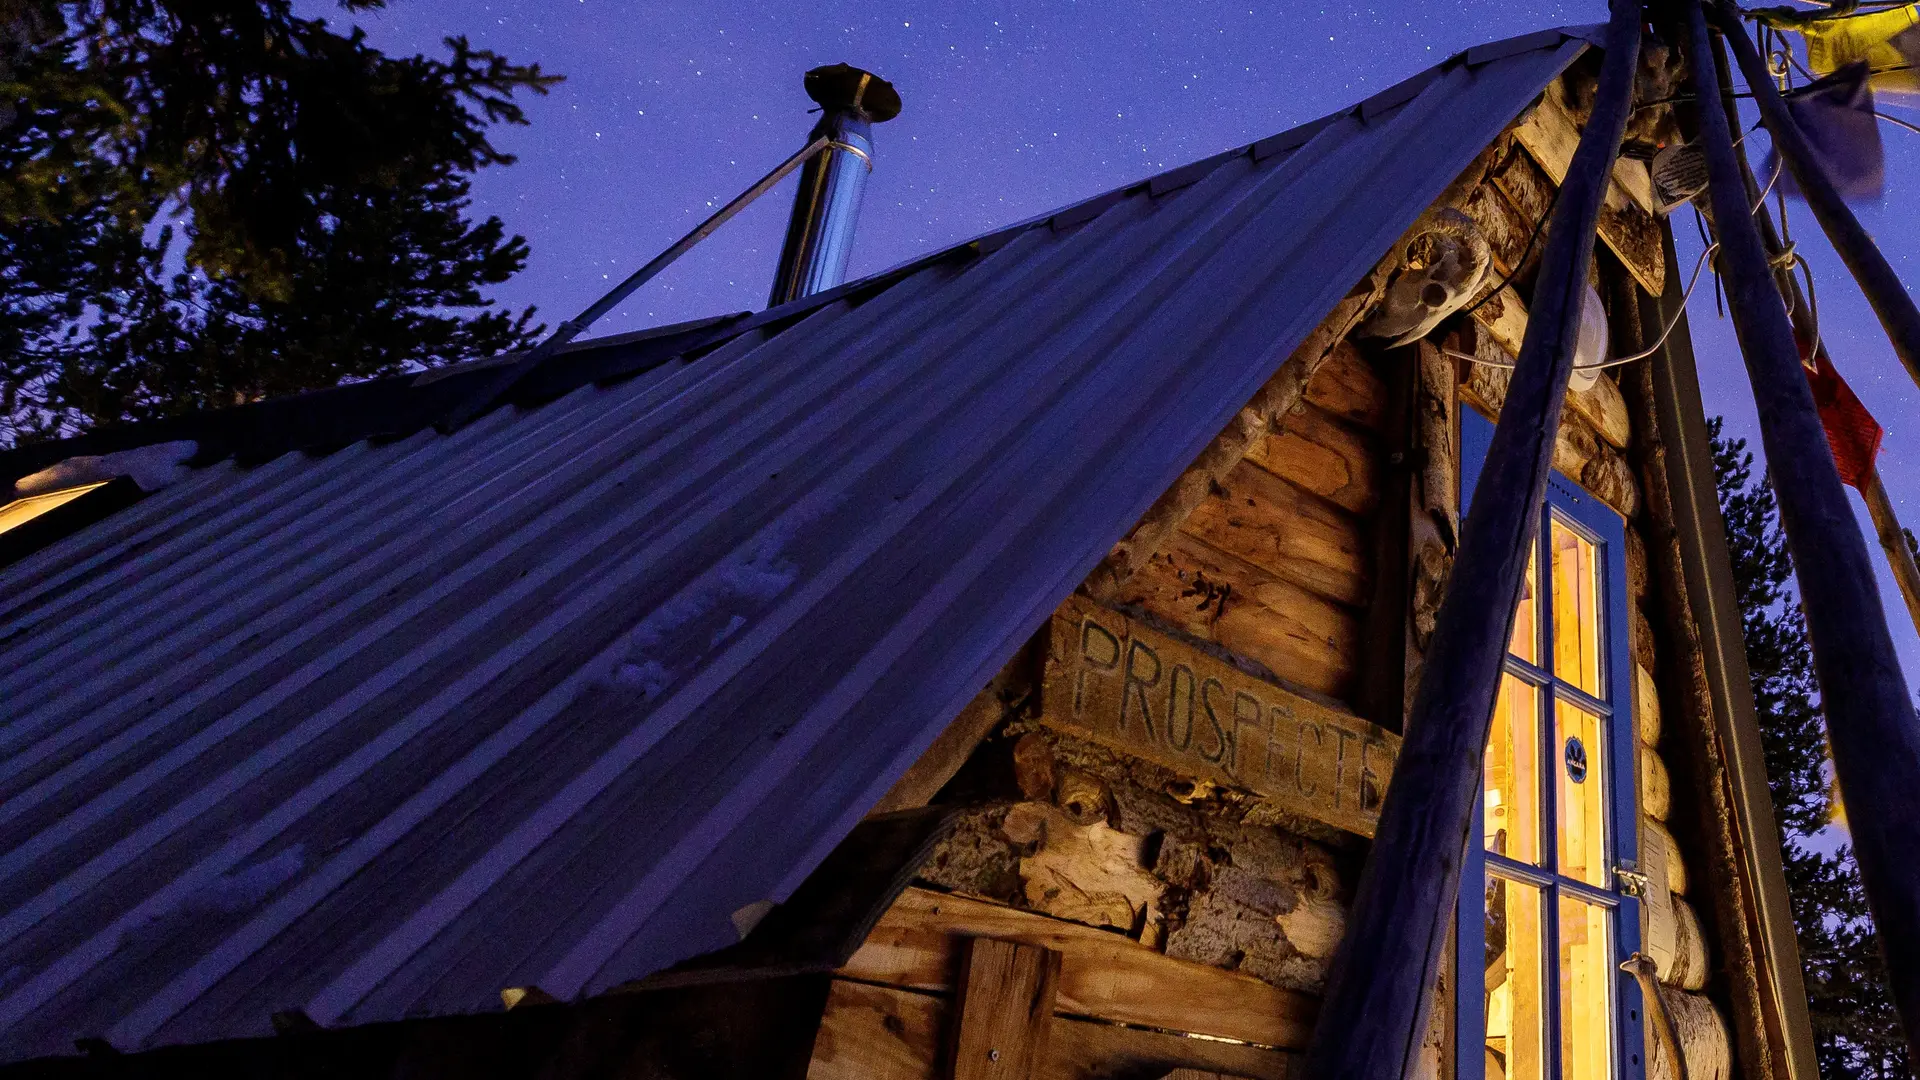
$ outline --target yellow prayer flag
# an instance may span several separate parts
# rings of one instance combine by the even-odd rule
[[[1920,97],[1920,72],[1913,61],[1920,48],[1920,3],[1832,19],[1812,21],[1796,27],[1805,37],[1810,71],[1823,76],[1853,62],[1866,61],[1871,73],[1870,84],[1875,94]]]

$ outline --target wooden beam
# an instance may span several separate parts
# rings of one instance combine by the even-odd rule
[[[1911,857],[1920,847],[1920,725],[1886,623],[1866,546],[1835,467],[1759,231],[1755,226],[1726,115],[1708,107],[1698,112],[1728,303],[1756,397],[1762,438],[1807,622],[1837,774],[1874,923],[1886,957],[1890,987],[1911,1047],[1920,1053],[1920,866]],[[1785,156],[1810,198],[1825,179],[1817,167],[1791,165],[1807,149],[1776,98],[1768,78],[1746,62],[1760,63],[1737,21],[1724,28]],[[1686,0],[1689,55],[1699,101],[1719,101],[1722,93],[1700,0]],[[1913,345],[1920,347],[1920,317],[1916,314]],[[1837,248],[1847,239],[1831,232]]]
[[[1773,79],[1745,31],[1736,12],[1716,4],[1717,19],[1778,153],[1833,247],[1851,271],[1887,333],[1895,351],[1916,383],[1920,385],[1920,311],[1886,258],[1842,198],[1784,104]],[[1704,53],[1697,62],[1708,62]]]
[[[846,980],[834,980],[807,1080],[947,1080],[940,1070],[940,1035],[953,1008],[950,997]],[[1297,1056],[1280,1050],[1228,1041],[1190,1038],[1166,1032],[1056,1015],[1046,1057],[1037,1075],[1047,1080],[1150,1076],[1183,1067],[1235,1077],[1276,1080],[1299,1075],[1288,1068]]]
[[[1317,1011],[1317,1002],[1308,995],[1277,988],[1254,977],[1171,957],[1115,933],[982,901],[910,887],[881,919],[865,943],[837,974],[867,982],[890,984],[922,992],[951,993],[961,944],[970,937],[988,936],[1054,950],[1063,957],[1056,996],[1056,1012],[1282,1048],[1304,1047]]]
[[[1523,573],[1540,518],[1592,260],[1597,221],[1629,113],[1641,38],[1641,8],[1637,0],[1613,0],[1604,61],[1593,113],[1569,166],[1549,228],[1527,332],[1472,507],[1372,850],[1304,1067],[1315,1080],[1367,1080],[1403,1076],[1426,1033],[1430,999],[1459,891],[1468,825],[1477,802],[1481,763]]]
[[[950,1063],[951,1080],[1032,1080],[1046,1055],[1062,955],[1044,947],[976,936],[965,940],[961,950],[960,980],[957,989],[958,1021],[955,1026]]]
[[[1597,222],[1599,236],[1643,286],[1656,296],[1663,291],[1665,263],[1661,256],[1659,222],[1651,210],[1651,182],[1646,168],[1639,162],[1616,158],[1611,169],[1611,182],[1604,192]],[[1549,88],[1513,128],[1515,136],[1555,183],[1564,183],[1581,136],[1580,130],[1561,99],[1564,80]]]

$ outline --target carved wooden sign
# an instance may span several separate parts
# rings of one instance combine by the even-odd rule
[[[1175,638],[1076,596],[1054,613],[1043,697],[1042,721],[1194,776],[1249,790],[1290,811],[1364,836],[1372,836],[1400,738],[1371,723],[1289,692]]]

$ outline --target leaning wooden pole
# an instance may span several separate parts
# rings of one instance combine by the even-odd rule
[[[1640,0],[1612,0],[1607,45],[1595,105],[1562,185],[1547,237],[1527,331],[1481,476],[1375,836],[1313,1038],[1299,1075],[1321,1080],[1377,1080],[1402,1077],[1426,1030],[1430,995],[1442,962],[1446,928],[1456,903],[1469,823],[1477,803],[1482,759],[1530,544],[1537,533],[1593,255],[1597,217],[1626,125],[1640,48],[1642,13]]]
[[[1897,519],[1890,499],[1876,468],[1870,469],[1860,488],[1879,541],[1886,554],[1916,630],[1920,632],[1920,566],[1906,541],[1904,530]]]
[[[1886,956],[1891,988],[1912,1048],[1920,1046],[1920,860],[1920,724],[1894,651],[1866,546],[1836,469],[1800,360],[1786,306],[1773,280],[1766,251],[1753,220],[1726,116],[1717,108],[1701,108],[1699,118],[1720,253],[1720,268],[1738,341],[1754,388],[1763,444],[1807,622],[1835,766],[1872,915]],[[1680,0],[1687,20],[1688,57],[1699,101],[1717,101],[1722,95],[1701,0]],[[1738,56],[1744,31],[1734,25],[1732,43]]]
[[[1909,374],[1920,385],[1920,312],[1890,264],[1844,201],[1786,107],[1772,77],[1740,21],[1738,9],[1720,0],[1716,7],[1717,21],[1727,40],[1776,149],[1829,240],[1862,289]]]

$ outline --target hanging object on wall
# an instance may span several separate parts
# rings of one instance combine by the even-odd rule
[[[1381,305],[1356,331],[1361,337],[1393,337],[1393,347],[1408,345],[1426,335],[1450,315],[1464,307],[1485,278],[1492,263],[1491,248],[1475,221],[1460,210],[1445,208],[1434,215],[1430,227],[1415,234],[1407,243],[1401,269],[1395,272]]]
[[[1790,22],[1785,26],[1804,35],[1809,69],[1817,75],[1829,75],[1857,62],[1867,65],[1872,87],[1880,95],[1920,102],[1920,3],[1842,17]],[[1775,22],[1758,11],[1769,24]]]
[[[1589,389],[1598,381],[1602,367],[1607,363],[1608,324],[1603,304],[1596,290],[1590,284],[1585,291],[1581,312],[1573,366],[1569,378],[1569,389],[1576,393]]]
[[[1650,170],[1658,215],[1664,216],[1689,203],[1706,189],[1708,181],[1706,161],[1698,146],[1687,142],[1677,142],[1662,147],[1654,156]]]
[[[1847,198],[1873,199],[1883,195],[1885,179],[1884,151],[1874,107],[1868,64],[1857,61],[1806,85],[1788,91],[1782,96],[1790,113],[1840,194]],[[1802,197],[1790,174],[1782,172],[1777,183],[1786,194]],[[1780,169],[1777,152],[1769,149],[1763,174],[1770,176]]]

